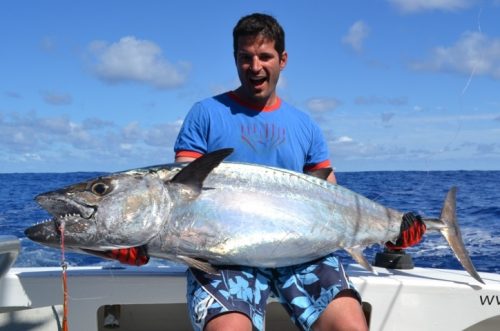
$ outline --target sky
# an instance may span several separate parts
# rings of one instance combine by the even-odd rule
[[[105,1],[7,0],[0,3],[0,173],[30,172],[116,171],[173,162],[173,144],[184,117],[194,103],[207,97],[237,88],[239,83],[232,53],[232,29],[240,17],[257,11],[274,15],[285,29],[288,63],[281,75],[278,87],[279,96],[313,117],[319,124],[328,143],[332,163],[336,171],[419,170],[500,170],[500,0],[451,0],[251,1],[222,0],[218,1]]]

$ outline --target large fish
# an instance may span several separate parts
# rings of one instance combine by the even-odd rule
[[[262,267],[277,267],[297,264],[321,257],[339,249],[347,250],[364,268],[372,269],[362,254],[362,249],[370,245],[395,240],[399,234],[403,213],[384,206],[343,187],[309,175],[265,166],[240,163],[222,162],[233,150],[224,149],[207,154],[188,164],[171,164],[126,171],[101,177],[37,196],[36,201],[54,217],[50,220],[30,227],[24,232],[30,239],[52,247],[60,247],[62,228],[65,247],[71,250],[98,255],[109,249],[144,246],[150,256],[177,261],[210,272],[216,272],[216,265],[242,265]],[[471,276],[482,282],[474,267],[464,246],[456,220],[455,209],[456,189],[452,188],[446,198],[440,219],[425,219],[428,230],[439,230],[447,240],[461,263]]]

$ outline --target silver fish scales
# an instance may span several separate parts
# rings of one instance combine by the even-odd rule
[[[172,164],[132,170],[109,175],[39,195],[36,199],[54,218],[49,221],[27,228],[26,235],[31,239],[50,246],[57,246],[60,239],[57,230],[58,220],[64,217],[66,248],[101,256],[104,250],[145,245],[150,256],[179,261],[208,272],[216,272],[216,265],[244,265],[262,267],[276,267],[292,265],[316,259],[339,249],[345,249],[364,267],[372,269],[362,254],[362,249],[370,245],[395,240],[399,234],[403,213],[387,207],[345,188],[308,175],[271,167],[240,163],[222,162],[232,150],[226,149],[209,153],[189,164]],[[455,188],[447,197],[440,219],[424,219],[429,230],[439,230],[445,237],[466,270],[477,280],[481,281],[462,242],[455,214]]]

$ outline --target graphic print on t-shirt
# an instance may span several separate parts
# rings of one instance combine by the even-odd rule
[[[263,124],[255,124],[241,125],[241,137],[242,141],[250,147],[253,151],[257,153],[262,151],[266,152],[275,149],[286,141],[286,129],[272,123],[265,123]]]

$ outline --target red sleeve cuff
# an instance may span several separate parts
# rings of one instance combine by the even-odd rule
[[[203,154],[198,152],[192,151],[183,150],[176,152],[175,158],[182,157],[187,157],[198,158],[202,156]]]
[[[324,161],[314,165],[304,167],[304,170],[310,172],[310,171],[314,171],[320,169],[327,168],[331,167],[331,163],[330,160],[326,160]]]

